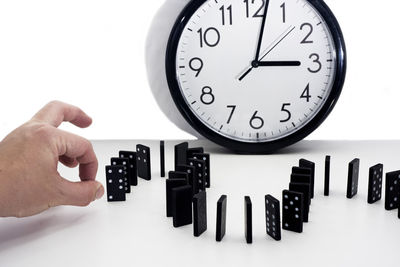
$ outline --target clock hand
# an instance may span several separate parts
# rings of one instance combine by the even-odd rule
[[[295,26],[293,26],[290,30],[290,31],[285,34],[278,42],[269,49],[267,49],[267,52],[260,58],[260,62],[262,60],[274,49],[291,33],[295,28]]]
[[[262,60],[279,44],[295,29],[295,26],[290,26],[287,30],[276,39],[265,51],[260,59],[261,60]],[[253,61],[251,66],[237,79],[240,81],[242,81],[253,69],[258,67],[256,62]]]
[[[262,61],[258,62],[258,67],[277,67],[294,66],[301,66],[301,62],[299,61]]]
[[[257,62],[259,61],[261,47],[263,38],[266,21],[268,11],[269,1],[270,0],[266,0],[265,3],[264,12],[262,20],[260,33],[259,35],[257,48],[255,57],[254,61]]]

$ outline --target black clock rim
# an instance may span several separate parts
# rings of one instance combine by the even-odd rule
[[[198,132],[204,137],[217,144],[238,153],[251,154],[269,154],[294,144],[302,140],[312,133],[322,124],[332,111],[340,97],[346,76],[347,60],[345,41],[339,24],[329,7],[321,0],[304,0],[311,4],[319,13],[325,21],[332,35],[333,40],[335,44],[337,60],[336,63],[336,73],[335,78],[331,92],[325,103],[313,119],[300,129],[285,137],[272,141],[251,143],[234,140],[217,133],[204,124],[191,110],[187,104],[181,92],[177,78],[176,67],[176,55],[180,38],[182,33],[191,17],[207,0],[191,0],[178,17],[169,37],[166,54],[165,63],[167,79],[171,95],[178,109],[187,122]]]

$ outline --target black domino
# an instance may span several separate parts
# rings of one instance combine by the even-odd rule
[[[180,227],[187,225],[192,224],[193,220],[192,219],[192,189],[190,185],[185,185],[187,186],[177,187],[172,189],[172,205],[173,221],[173,225],[175,228]]]
[[[188,179],[189,181],[188,177],[188,173],[184,172],[170,171],[168,174],[168,179],[184,179],[189,182]]]
[[[178,165],[177,167],[176,165],[175,171],[182,172],[186,172],[188,175],[188,181],[191,186],[192,186],[193,192],[195,194],[199,192],[198,185],[198,183],[197,182],[193,183],[194,179],[194,177],[196,174],[196,169],[194,166],[186,165]]]
[[[303,194],[303,222],[307,223],[309,220],[310,198],[311,200],[310,195],[311,195],[310,188],[309,184],[299,183],[290,183],[289,186],[289,190],[294,192],[298,192]]]
[[[302,168],[307,168],[311,170],[311,198],[314,198],[315,188],[314,183],[315,185],[315,163],[304,159],[300,159],[299,162],[299,167]]]
[[[303,233],[303,209],[304,211],[303,202],[303,194],[301,193],[284,190],[282,194],[282,204],[283,208],[282,215],[282,228],[285,230],[292,231],[298,233]]]
[[[205,191],[201,192],[200,192],[193,197],[193,232],[195,237],[198,237],[202,235],[207,229],[207,196]]]
[[[359,171],[360,164],[360,160],[357,158],[355,159],[349,163],[348,174],[347,194],[347,198],[351,199],[352,198],[357,195],[358,191]]]
[[[188,159],[188,164],[191,166],[195,167],[195,171],[193,183],[196,183],[196,186],[199,191],[204,191],[206,190],[205,181],[205,168],[206,164],[204,161],[195,159]],[[194,194],[197,194],[199,192],[194,192]]]
[[[175,168],[180,165],[187,165],[187,151],[189,146],[190,145],[186,142],[179,144],[174,147],[175,157]]]
[[[165,141],[160,141],[160,175],[161,177],[165,177]]]
[[[126,201],[126,195],[125,188],[124,184],[125,182],[124,166],[120,165],[116,165],[114,166],[106,166],[106,179],[107,197],[107,201],[109,202]]]
[[[368,194],[368,203],[371,204],[375,203],[381,200],[382,196],[383,176],[383,164],[377,164],[369,169],[369,173]]]
[[[202,153],[194,153],[193,156],[194,160],[195,159],[203,160],[205,163],[205,183],[206,188],[210,188],[211,186],[211,180],[210,163],[210,154]]]
[[[227,197],[226,195],[222,195],[218,201],[217,204],[217,210],[216,229],[216,240],[217,242],[221,242],[224,237],[226,233],[226,226],[227,206]]]
[[[140,144],[136,146],[137,154],[137,163],[138,177],[139,177],[146,180],[151,180],[151,165],[150,148],[146,146]]]
[[[394,171],[386,174],[385,198],[385,209],[387,210],[391,210],[398,209],[400,205],[399,206],[400,188],[400,171]]]
[[[127,158],[111,158],[111,165],[116,166],[118,165],[123,166],[124,172],[124,185],[126,193],[131,193],[130,178],[130,170],[128,167],[129,163],[129,159]]]
[[[311,175],[293,174],[292,173],[290,182],[293,183],[304,184],[308,184],[309,186],[310,192],[309,205],[311,205],[311,194],[312,190],[311,183]]]
[[[266,195],[268,196],[265,196],[265,201],[266,223],[266,230],[267,234],[277,241],[281,241],[280,210],[280,203],[277,199],[270,195]]]
[[[126,151],[119,151],[119,157],[122,158],[128,158],[129,160],[128,166],[129,172],[129,177],[131,186],[136,186],[138,185],[137,170],[136,163],[137,165],[137,156],[136,152]]]
[[[166,182],[166,213],[167,217],[171,217],[173,216],[172,199],[172,189],[178,187],[184,186],[187,185],[187,180],[185,179],[177,179],[171,180],[167,179]]]
[[[249,245],[250,244],[253,242],[253,231],[252,212],[252,202],[250,197],[248,196],[246,196],[244,200],[245,210],[245,235],[246,241]]]
[[[329,196],[330,194],[330,168],[331,158],[330,156],[326,156],[325,161],[325,168],[324,191],[324,196]]]

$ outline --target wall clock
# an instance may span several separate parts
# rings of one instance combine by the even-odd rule
[[[222,146],[240,153],[270,153],[300,141],[315,130],[327,117],[335,105],[341,93],[345,78],[346,66],[346,54],[344,40],[339,24],[326,4],[319,0],[192,0],[184,7],[173,26],[166,46],[165,69],[169,92],[178,110],[190,126],[204,137]]]

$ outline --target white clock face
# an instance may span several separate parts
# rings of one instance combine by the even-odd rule
[[[234,140],[251,143],[273,141],[287,136],[297,131],[309,123],[320,110],[330,94],[335,79],[336,51],[332,36],[324,20],[311,4],[304,0],[259,0],[208,0],[195,12],[186,25],[179,40],[176,57],[176,74],[181,93],[193,113],[208,127],[219,134]],[[264,20],[264,14],[266,5],[268,9]],[[265,29],[261,32],[263,21]]]

